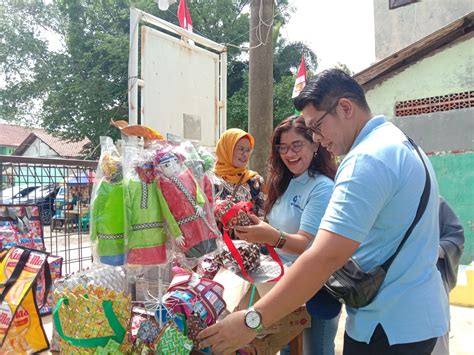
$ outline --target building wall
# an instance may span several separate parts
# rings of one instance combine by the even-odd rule
[[[376,59],[380,60],[402,49],[426,36],[447,25],[458,18],[461,17],[474,10],[473,0],[425,0],[395,9],[389,10],[389,0],[374,0],[375,49]]]
[[[474,260],[474,151],[460,154],[447,154],[433,155],[429,156],[431,162],[436,172],[438,182],[441,195],[446,199],[457,215],[464,227],[465,240],[465,246],[461,264],[468,264]],[[474,132],[471,131],[472,136]]]
[[[474,107],[400,117],[395,117],[395,106],[396,102],[426,98],[474,91],[474,50],[474,38],[463,39],[399,70],[377,79],[378,83],[365,88],[368,102],[374,114],[383,114],[417,142],[428,154],[436,173],[440,191],[463,223],[466,240],[462,262],[468,264],[474,260]]]
[[[367,100],[374,114],[383,114],[390,118],[394,118],[394,110],[395,102],[467,91],[474,89],[474,74],[473,76],[474,64],[474,37],[461,40],[446,48],[420,60],[394,73],[389,77],[384,79],[381,83],[366,91]]]
[[[58,157],[58,154],[47,145],[41,140],[37,138],[36,138],[26,150],[23,154],[23,156],[36,157]]]

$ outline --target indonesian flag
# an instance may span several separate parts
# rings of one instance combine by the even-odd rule
[[[178,12],[177,14],[179,21],[181,27],[191,32],[193,31],[192,22],[192,20],[190,14],[189,8],[187,5],[186,0],[180,0],[180,2],[178,8]]]
[[[303,52],[297,74],[293,91],[292,95],[292,99],[298,96],[305,86],[306,84],[306,71],[304,58],[304,54]]]

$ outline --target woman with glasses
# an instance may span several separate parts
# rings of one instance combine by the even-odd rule
[[[333,190],[333,181],[336,171],[335,159],[325,148],[313,142],[311,130],[306,127],[303,118],[299,116],[293,116],[284,120],[275,128],[272,138],[272,152],[269,162],[269,173],[267,181],[267,197],[264,208],[267,223],[254,218],[256,225],[248,227],[238,227],[234,230],[239,238],[251,242],[267,243],[275,247],[283,263],[292,264],[297,257],[307,249],[315,236]],[[327,320],[312,317],[312,326],[304,330],[304,354],[334,354],[334,340],[337,330],[339,315],[334,318]],[[289,349],[283,348],[280,354],[289,353]]]
[[[263,216],[264,195],[262,191],[263,185],[263,178],[256,172],[248,169],[248,163],[254,147],[254,139],[252,135],[240,129],[233,128],[225,131],[220,138],[216,147],[216,152],[217,160],[214,170],[215,174],[218,178],[216,184],[216,199],[224,199],[230,196],[234,195],[234,201],[252,201],[254,206],[254,211],[258,216]]]

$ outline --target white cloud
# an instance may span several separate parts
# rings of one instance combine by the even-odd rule
[[[359,72],[375,62],[374,34],[374,19],[373,0],[299,0],[290,2],[296,10],[292,15],[289,23],[282,29],[282,33],[289,41],[304,41],[317,55],[319,59],[318,71],[332,67],[339,62],[345,64],[354,72]]]

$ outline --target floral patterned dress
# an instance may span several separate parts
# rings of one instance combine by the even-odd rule
[[[260,175],[256,175],[247,181],[247,182],[239,185],[235,195],[234,200],[235,202],[244,201],[251,201],[253,204],[253,211],[258,217],[263,217],[264,211],[263,209],[265,197],[263,190],[264,180]],[[230,183],[219,177],[216,177],[215,188],[215,200],[222,200],[232,195],[237,184]]]

